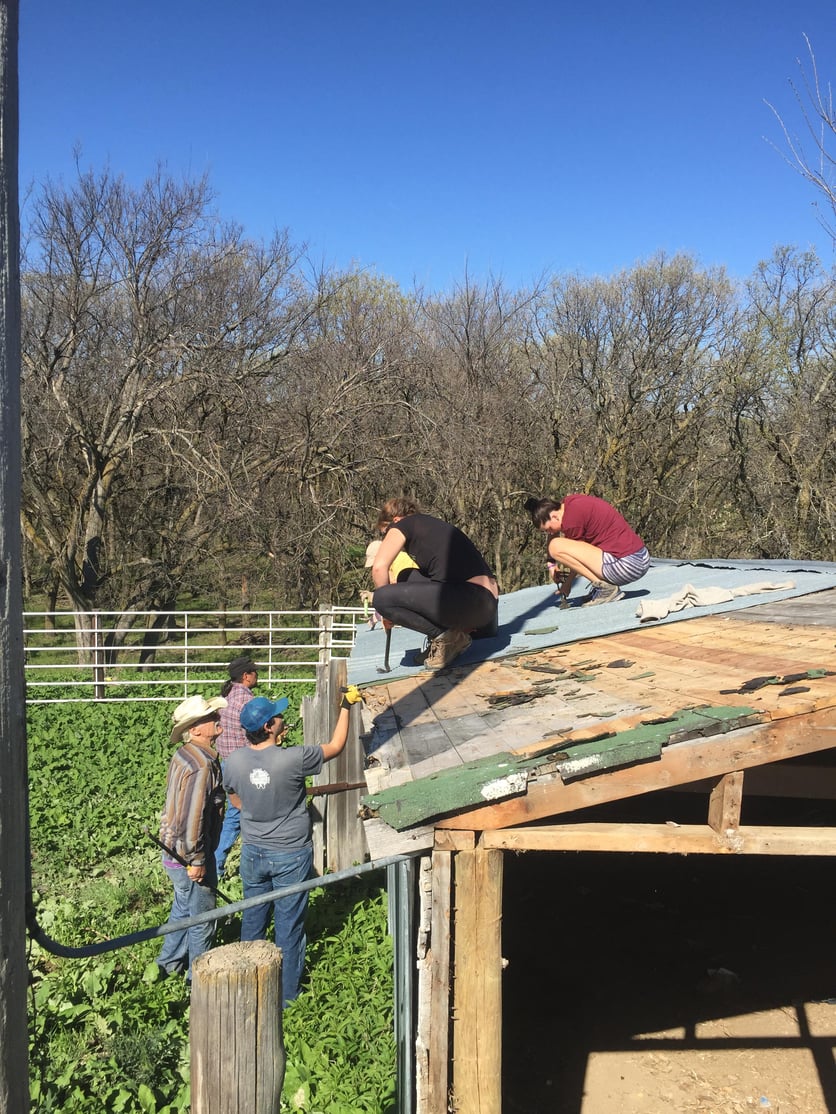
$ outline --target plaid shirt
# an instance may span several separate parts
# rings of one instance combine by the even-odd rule
[[[219,840],[224,810],[224,796],[219,762],[213,751],[190,742],[182,744],[171,758],[168,771],[165,807],[161,817],[160,842],[190,865],[205,865],[207,856],[213,854]]]
[[[231,689],[226,695],[227,707],[220,710],[222,733],[218,736],[215,745],[222,762],[234,751],[246,745],[247,741],[245,732],[240,723],[239,717],[243,706],[253,698],[253,693],[247,686],[237,682],[233,682]]]

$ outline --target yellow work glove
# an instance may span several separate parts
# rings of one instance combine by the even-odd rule
[[[341,704],[341,708],[350,709],[352,705],[362,703],[364,699],[363,695],[356,685],[351,685],[344,689]]]

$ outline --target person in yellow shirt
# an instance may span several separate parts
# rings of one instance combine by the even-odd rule
[[[406,579],[409,571],[418,567],[416,562],[403,550],[397,554],[389,568],[389,582],[393,584]],[[382,540],[374,540],[366,547],[365,562],[365,568],[371,568],[382,543]],[[375,610],[369,617],[369,627],[372,631],[381,620],[380,614]],[[361,601],[365,604],[371,604],[373,592],[365,590],[360,593]]]

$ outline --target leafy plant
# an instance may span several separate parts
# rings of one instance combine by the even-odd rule
[[[155,848],[143,831],[144,824],[153,832],[162,802],[168,760],[170,708],[153,704],[34,706],[29,709],[30,791],[34,896],[39,927],[51,938],[75,947],[131,933],[166,921],[172,893]],[[159,979],[155,962],[160,941],[149,941],[90,959],[59,959],[33,942],[30,948],[30,1091],[33,1114],[102,1114],[180,1114],[189,1110],[188,987],[181,978]],[[308,925],[308,987],[283,1015],[287,1068],[284,1102],[287,1111],[385,1114],[393,1108],[395,1065],[391,942],[387,934],[385,894],[378,875],[318,889],[312,895]],[[217,943],[237,940],[240,921],[218,921]],[[225,880],[223,888],[233,900],[241,894],[240,879]],[[298,685],[291,692],[292,704],[303,696]]]

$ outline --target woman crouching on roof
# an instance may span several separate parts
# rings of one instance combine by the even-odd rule
[[[497,633],[498,583],[485,559],[470,539],[456,527],[428,514],[421,513],[415,501],[405,495],[386,500],[380,510],[377,524],[384,537],[371,565],[374,588],[373,605],[383,618],[385,625],[399,625],[425,635],[428,643],[416,656],[418,663],[438,670],[448,665],[471,645],[472,637],[489,637]],[[418,566],[397,583],[389,583],[389,568],[403,550]]]

